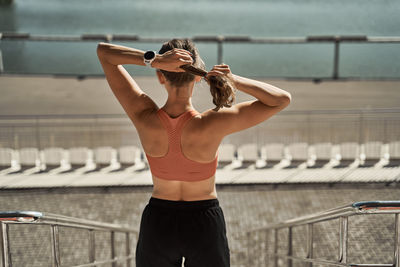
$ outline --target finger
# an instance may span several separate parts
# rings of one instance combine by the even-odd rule
[[[181,57],[186,58],[188,58],[186,59],[192,58],[189,54],[179,53],[175,54]]]
[[[179,52],[183,52],[187,54],[194,55],[189,51],[184,49],[176,48],[175,47],[174,51]]]
[[[229,66],[225,64],[219,64],[221,65],[216,65],[216,67],[226,69],[230,68],[229,67]]]
[[[229,73],[231,71],[229,70],[230,69],[217,67],[212,69],[218,71],[225,73]]]
[[[210,70],[212,71],[208,72],[206,76],[208,77],[211,76],[223,76],[224,74],[223,72],[215,70]]]
[[[227,70],[228,68],[220,66],[217,66],[212,69],[223,70]]]
[[[184,64],[189,64],[193,63],[193,62],[192,58],[191,60],[187,60],[180,58],[179,61],[186,63]]]

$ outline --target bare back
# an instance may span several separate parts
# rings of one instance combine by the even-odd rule
[[[230,108],[224,108],[216,112],[210,109],[190,119],[186,124],[182,130],[181,141],[181,147],[183,155],[189,159],[199,162],[206,163],[210,162],[216,157],[219,146],[224,136],[253,126],[261,122],[285,107],[270,107],[256,101],[244,102],[234,105]],[[188,201],[217,198],[215,183],[215,175],[207,179],[195,182],[177,181],[173,181],[161,179],[152,174],[153,184],[154,184],[152,196],[163,199]],[[142,116],[139,122],[135,123],[144,151],[149,155],[155,157],[161,157],[167,154],[168,148],[168,135],[157,115],[157,110],[151,110]],[[168,114],[172,117],[176,117],[181,114],[172,115]]]
[[[207,120],[205,113],[200,113],[188,121],[182,130],[181,139],[181,147],[183,155],[191,160],[204,163],[210,162],[214,160],[221,140],[218,136],[206,131],[205,125]],[[215,186],[215,175],[207,179],[195,182],[177,181],[172,181],[159,178],[152,174],[153,184],[154,184],[152,196],[159,198],[173,200],[183,200],[187,201],[196,200],[217,198]],[[138,132],[144,151],[149,155],[155,157],[161,157],[167,154],[168,148],[168,136],[166,131],[158,117],[155,110],[153,110],[142,117],[140,125],[136,125]],[[176,117],[180,114],[175,115],[170,117]]]

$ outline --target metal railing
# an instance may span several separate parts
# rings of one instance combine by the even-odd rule
[[[256,38],[248,36],[219,36],[196,36],[191,38],[194,42],[203,43],[213,43],[217,45],[217,61],[220,65],[223,61],[223,56],[224,52],[223,45],[230,43],[257,44],[292,44],[317,43],[330,43],[334,44],[333,71],[332,76],[327,79],[339,80],[339,58],[340,44],[348,42],[365,43],[400,43],[400,37],[396,36],[386,36],[344,35],[327,35],[317,36],[295,37]],[[169,40],[169,38],[144,38],[136,35],[122,34],[99,34],[65,35],[37,35],[28,33],[8,32],[0,32],[0,40],[6,40],[29,41],[44,41],[67,42],[101,41],[106,42],[118,41],[127,42],[156,43],[161,43]],[[5,71],[4,70],[0,55],[0,73]],[[321,80],[327,78],[312,78],[315,80]],[[99,76],[97,75],[83,75],[86,76]],[[391,79],[397,79],[396,77]]]
[[[231,134],[224,139],[228,142],[237,145],[247,142],[262,145],[275,142],[281,143],[302,142],[312,143],[323,142],[339,143],[346,142],[357,142],[361,144],[370,141],[380,141],[384,142],[397,141],[400,131],[400,109],[357,109],[352,110],[296,110],[292,111],[284,110],[266,122],[242,132]],[[36,147],[40,149],[48,147],[62,147],[67,148],[75,146],[83,146],[91,148],[102,146],[118,147],[124,145],[135,145],[140,147],[140,142],[137,132],[128,117],[124,114],[85,114],[63,115],[0,115],[0,147],[9,147],[15,149],[19,149],[23,147]]]
[[[113,267],[115,267],[117,262],[125,262],[127,267],[130,267],[134,256],[130,244],[130,238],[131,234],[135,235],[137,240],[137,231],[132,228],[120,225],[100,222],[49,213],[46,213],[34,211],[4,211],[0,213],[0,224],[1,228],[0,235],[2,254],[2,267],[11,267],[12,263],[10,255],[9,224],[23,224],[46,225],[50,225],[52,262],[51,266],[56,267],[62,266],[61,265],[59,234],[59,227],[69,227],[81,229],[85,229],[89,231],[89,263],[87,263],[73,266],[76,267],[81,267],[100,266],[104,264],[111,263]],[[103,231],[110,232],[110,237],[111,258],[107,260],[100,260],[96,261],[95,252],[95,231]],[[125,233],[125,256],[116,257],[115,240],[115,233]]]
[[[287,260],[287,267],[293,267],[293,261],[300,261],[308,264],[308,267],[312,267],[312,264],[323,264],[333,266],[347,266],[354,267],[358,266],[391,267],[400,267],[400,201],[367,201],[365,202],[357,202],[347,205],[322,212],[292,219],[264,227],[257,228],[246,232],[248,255],[248,261],[250,261],[251,237],[253,234],[263,232],[273,232],[274,240],[272,258],[273,256],[274,267],[278,267],[278,259],[283,258]],[[348,262],[348,217],[355,215],[364,215],[366,214],[394,214],[395,235],[393,260],[393,264],[357,264]],[[337,261],[327,260],[313,257],[313,252],[314,236],[313,227],[315,223],[327,221],[339,218],[339,250],[337,256]],[[306,257],[293,256],[293,233],[292,229],[296,226],[307,226],[306,249]],[[278,231],[284,229],[288,229],[287,248],[287,254],[278,253],[279,238],[278,240]]]

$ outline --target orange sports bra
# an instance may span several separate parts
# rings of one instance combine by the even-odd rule
[[[145,153],[152,173],[153,174],[158,177],[167,180],[189,181],[190,182],[204,180],[210,178],[215,174],[218,162],[218,151],[217,155],[213,161],[206,163],[202,163],[188,159],[182,154],[180,143],[182,130],[185,124],[193,117],[199,113],[195,110],[189,110],[175,118],[171,118],[163,109],[158,109],[157,114],[168,134],[168,151],[166,155],[162,157],[153,157]]]

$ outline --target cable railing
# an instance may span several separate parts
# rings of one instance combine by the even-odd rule
[[[299,37],[273,37],[269,38],[263,37],[237,36],[227,36],[218,35],[214,36],[195,36],[191,38],[194,42],[203,43],[212,43],[217,45],[217,64],[223,63],[224,53],[224,44],[236,43],[247,44],[294,44],[317,43],[330,43],[334,45],[333,65],[333,69],[331,77],[311,78],[317,82],[324,79],[338,80],[343,78],[339,76],[339,65],[340,45],[343,43],[400,43],[400,36],[377,36],[355,35],[327,35]],[[121,34],[93,34],[71,35],[45,35],[14,32],[0,32],[0,43],[2,40],[13,41],[32,41],[65,42],[116,42],[157,43],[161,43],[169,40],[169,38],[152,37],[141,37],[137,35]],[[4,67],[0,57],[0,73],[4,72]],[[81,76],[99,76],[97,75],[77,75],[81,78],[85,78]],[[390,79],[397,79],[400,77],[394,77]]]
[[[290,111],[284,110],[272,118],[267,123],[263,123],[245,131],[227,136],[225,140],[230,143],[241,144],[245,142],[263,144],[276,142],[280,143],[303,142],[311,143],[326,142],[336,143],[351,142],[365,143],[369,141],[380,141],[384,142],[397,141],[400,131],[400,109],[357,109],[352,110],[298,110]],[[40,149],[57,146],[62,147],[84,146],[91,148],[104,145],[116,147],[123,145],[133,145],[140,146],[140,141],[136,131],[128,117],[124,114],[60,114],[58,115],[0,115],[0,147],[8,147],[16,149],[24,147],[36,147]]]
[[[83,219],[44,212],[32,211],[2,211],[0,214],[0,223],[1,229],[0,234],[2,257],[2,267],[9,267],[14,266],[11,259],[10,241],[9,230],[9,225],[14,224],[48,225],[51,238],[51,248],[52,262],[51,266],[56,267],[61,266],[59,231],[59,227],[68,227],[78,229],[86,229],[89,233],[89,240],[88,244],[89,258],[89,263],[87,263],[71,266],[69,267],[83,267],[100,266],[111,263],[112,267],[116,267],[118,262],[124,262],[127,267],[132,266],[132,261],[134,257],[130,243],[131,235],[135,235],[137,240],[138,232],[132,228],[126,226]],[[105,231],[110,233],[110,249],[111,255],[110,259],[96,260],[95,245],[95,231]],[[125,256],[117,256],[116,251],[116,246],[115,233],[121,233],[125,235]]]
[[[258,234],[264,236],[265,233],[273,233],[273,242],[272,253],[268,254],[272,258],[274,267],[278,267],[278,260],[283,259],[287,261],[287,267],[293,267],[293,261],[305,262],[307,267],[312,267],[313,264],[322,264],[330,266],[344,266],[355,267],[359,266],[365,267],[369,266],[380,267],[400,267],[400,201],[367,201],[365,202],[357,202],[325,211],[284,221],[279,223],[272,224],[268,226],[257,228],[246,232],[247,244],[247,254],[248,266],[255,266],[250,264],[251,260],[250,254],[252,249],[256,244],[252,243],[252,236]],[[348,217],[355,215],[365,215],[368,214],[394,214],[394,237],[393,264],[360,264],[348,262]],[[313,249],[315,241],[313,226],[317,223],[334,220],[339,218],[339,249],[337,253],[337,260],[328,260],[314,257]],[[306,257],[295,256],[293,252],[293,228],[299,226],[307,226],[306,241]],[[287,254],[278,253],[279,241],[278,232],[284,229],[288,229],[287,240]]]

